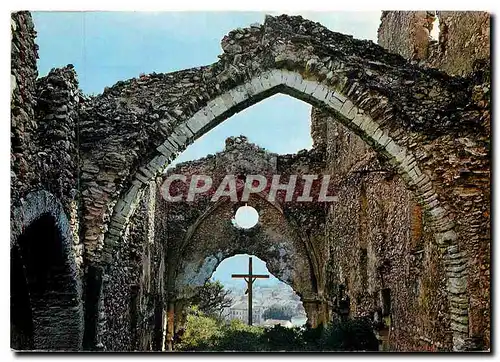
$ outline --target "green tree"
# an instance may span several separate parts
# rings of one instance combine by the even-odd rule
[[[255,326],[250,326],[239,320],[233,320],[224,326],[222,336],[218,342],[217,349],[219,351],[259,351],[266,350],[261,338],[264,331],[263,327]]]
[[[319,344],[322,336],[325,330],[322,325],[313,328],[310,323],[306,323],[306,325],[301,328],[301,340],[303,351],[317,351],[322,349]]]
[[[263,318],[264,320],[271,319],[286,320],[291,321],[292,318],[294,314],[293,310],[289,307],[285,306],[285,307],[277,305],[274,305],[269,308],[265,310],[263,314]]]
[[[215,350],[218,339],[221,337],[221,326],[219,321],[212,317],[206,315],[195,306],[189,309],[188,312],[185,330],[181,340],[175,346],[175,350],[194,351],[200,351]]]
[[[192,304],[198,306],[199,310],[209,316],[213,316],[220,319],[225,308],[230,307],[233,301],[229,296],[231,291],[226,290],[222,284],[218,281],[213,282],[209,281],[202,286],[197,288],[195,297],[192,300]]]
[[[287,328],[280,326],[275,326],[271,328],[265,328],[257,326],[249,326],[238,320],[234,320],[229,323],[225,323],[212,316],[208,316],[196,307],[191,307],[188,314],[186,329],[181,339],[175,346],[175,350],[192,351],[378,351],[378,341],[373,331],[371,320],[362,318],[352,318],[344,320],[337,320],[331,323],[326,328],[321,327],[313,328],[308,325],[298,328]]]

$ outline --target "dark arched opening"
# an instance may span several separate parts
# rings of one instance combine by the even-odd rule
[[[62,231],[53,215],[46,213],[36,219],[27,227],[23,231],[11,249],[11,348],[18,350],[74,350],[80,348],[79,337],[82,323],[81,318],[81,306],[74,266],[71,259],[67,234]]]
[[[32,319],[30,297],[27,282],[25,269],[23,265],[18,247],[16,246],[11,249],[11,299],[10,303],[11,313],[11,347],[17,350],[22,350],[33,349],[33,324]]]

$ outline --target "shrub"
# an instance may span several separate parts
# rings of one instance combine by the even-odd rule
[[[180,341],[175,346],[176,350],[193,351],[199,351],[212,350],[215,346],[216,341],[221,337],[221,327],[219,323],[215,318],[207,316],[202,312],[197,311],[194,307],[188,312],[185,331]]]
[[[331,323],[325,330],[319,342],[319,346],[322,350],[345,351],[378,351],[378,341],[372,329],[371,320],[364,318],[352,318]]]
[[[308,325],[302,327],[288,328],[277,325],[271,328],[265,328],[258,326],[249,326],[240,320],[233,320],[229,323],[220,322],[216,317],[209,316],[195,308],[191,308],[187,318],[187,323],[185,331],[180,340],[175,346],[175,350],[192,351],[378,351],[378,341],[373,332],[371,320],[363,318],[355,318],[343,320],[337,320],[331,323],[325,328],[321,327],[313,328]]]
[[[262,327],[254,326],[249,326],[243,322],[238,320],[233,320],[228,324],[226,324],[223,328],[222,336],[218,342],[216,348],[219,351],[259,351],[264,349],[261,338],[264,331]]]
[[[293,328],[288,328],[278,325],[276,325],[271,328],[266,328],[261,337],[262,343],[266,350],[273,351],[284,351],[301,350],[303,345],[301,335],[301,331],[299,327]]]

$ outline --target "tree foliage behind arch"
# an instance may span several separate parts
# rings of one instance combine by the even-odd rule
[[[294,311],[288,306],[281,306],[276,304],[272,306],[265,310],[262,316],[264,320],[272,319],[281,320],[291,321],[292,318],[294,314]]]

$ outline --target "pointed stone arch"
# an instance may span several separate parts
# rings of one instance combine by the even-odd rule
[[[184,122],[180,123],[157,149],[157,153],[144,167],[140,167],[130,188],[114,207],[104,249],[115,244],[133,212],[144,186],[158,174],[162,172],[166,165],[192,142],[237,112],[250,106],[261,100],[278,93],[284,93],[330,112],[339,121],[359,136],[381,155],[385,157],[415,194],[417,199],[432,217],[431,222],[436,243],[444,252],[444,257],[451,270],[455,270],[453,266],[462,263],[466,255],[458,249],[456,242],[457,236],[454,230],[454,223],[448,212],[447,207],[441,203],[429,177],[420,167],[415,155],[401,142],[399,137],[391,136],[391,130],[388,125],[374,121],[369,112],[358,107],[343,93],[316,80],[305,78],[301,73],[280,69],[274,69],[263,73],[215,98]],[[449,278],[449,283],[457,291],[451,298],[461,300],[465,299],[466,283],[465,272],[461,276]],[[467,332],[467,326],[451,323],[463,340]],[[465,313],[464,308],[456,313]]]
[[[389,127],[374,121],[366,111],[357,107],[343,94],[334,88],[327,87],[316,80],[305,79],[300,73],[280,69],[276,69],[261,74],[248,82],[232,89],[211,101],[191,117],[177,126],[172,133],[157,149],[157,153],[144,167],[140,167],[131,186],[124,196],[115,206],[111,222],[112,231],[107,236],[112,241],[117,240],[122,228],[134,209],[134,202],[143,186],[164,169],[179,153],[195,140],[237,112],[277,93],[283,93],[304,101],[316,107],[328,110],[349,129],[353,131],[388,160],[409,186],[414,189],[421,202],[434,218],[434,227],[438,244],[445,247],[457,239],[453,229],[453,223],[447,214],[446,208],[441,205],[428,175],[422,171],[415,156],[395,137],[391,136]]]
[[[475,122],[474,112],[464,113],[471,95],[466,80],[450,77],[437,71],[419,68],[369,42],[358,41],[297,17],[267,17],[264,26],[249,29],[250,38],[230,42],[231,35],[221,41],[224,53],[216,64],[165,75],[156,75],[120,83],[93,101],[91,112],[83,117],[99,131],[92,136],[82,127],[83,179],[92,179],[92,174],[99,174],[99,181],[85,182],[84,201],[88,217],[84,232],[87,257],[91,262],[106,264],[113,256],[113,249],[127,225],[145,185],[163,170],[167,164],[191,143],[232,115],[276,93],[284,93],[324,110],[364,140],[393,166],[431,217],[431,225],[436,243],[442,251],[447,274],[454,348],[460,349],[468,335],[468,300],[466,292],[467,258],[465,252],[459,250],[453,217],[432,182],[433,170],[425,169],[416,156],[421,141],[462,129]],[[113,151],[119,142],[111,133],[121,134],[133,129],[140,119],[152,132],[135,141],[128,139],[118,149],[136,148],[128,155]],[[103,150],[108,152],[97,167],[90,162]],[[176,94],[179,84],[186,89],[180,96]]]
[[[319,266],[317,252],[314,246],[308,238],[302,232],[296,221],[292,216],[285,217],[283,207],[278,201],[269,201],[263,192],[252,194],[251,198],[245,204],[258,207],[255,202],[255,199],[259,200],[262,208],[268,206],[286,219],[286,226],[296,234],[297,240],[291,240],[288,242],[300,242],[304,247],[306,259],[309,261],[311,275],[309,275],[308,280],[315,280],[314,289],[308,292],[307,298],[318,298],[323,296],[322,287],[320,280],[323,277]],[[240,205],[239,201],[236,203],[226,199],[221,199],[204,211],[189,228],[180,247],[180,253],[188,245],[202,223],[210,216],[216,212],[219,208],[230,205],[234,208]],[[230,256],[226,255],[214,265],[212,272],[202,281],[206,281],[221,261]],[[280,278],[280,273],[275,270],[275,275],[283,281],[283,278]],[[251,229],[258,227],[261,223],[260,222]],[[259,258],[266,260],[262,255]],[[248,250],[239,250],[242,252]]]
[[[189,299],[194,287],[203,285],[210,277],[224,259],[243,253],[254,255],[266,263],[269,271],[282,282],[291,287],[304,304],[310,323],[315,326],[328,320],[325,308],[327,301],[322,291],[323,286],[319,282],[321,270],[318,265],[313,245],[302,232],[291,215],[285,216],[284,209],[280,203],[267,200],[267,194],[255,193],[244,203],[257,209],[263,220],[249,230],[240,230],[229,223],[227,210],[231,209],[233,213],[242,203],[223,199],[208,207],[196,220],[187,231],[179,248],[179,253],[172,258],[176,266],[175,273],[169,273],[167,279],[176,281],[168,292],[169,298],[185,300]],[[207,239],[207,226],[213,232]]]

